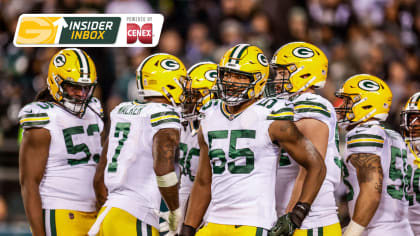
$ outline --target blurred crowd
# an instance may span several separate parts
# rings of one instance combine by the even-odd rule
[[[187,67],[199,61],[213,61],[217,63],[227,49],[238,43],[249,43],[261,47],[269,59],[277,48],[290,41],[304,41],[313,43],[325,52],[329,60],[327,86],[320,92],[334,104],[335,100],[334,92],[348,77],[357,73],[368,73],[384,79],[393,91],[393,103],[387,126],[399,130],[399,113],[406,100],[413,94],[420,90],[420,2],[415,0],[223,0],[20,0],[0,0],[0,148],[4,147],[6,140],[16,140],[18,133],[18,111],[26,104],[32,101],[36,95],[46,84],[49,60],[59,48],[15,48],[12,42],[18,17],[23,13],[162,13],[165,17],[164,26],[158,46],[154,48],[88,48],[84,49],[93,59],[97,67],[99,83],[95,95],[100,99],[108,112],[116,105],[122,101],[136,98],[135,70],[143,59],[154,52],[165,52],[178,56]]]

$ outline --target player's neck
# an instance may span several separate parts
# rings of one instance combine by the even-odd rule
[[[243,111],[255,102],[258,100],[255,98],[254,98],[248,101],[235,106],[227,106],[227,108],[228,112],[232,114],[236,114],[241,112]]]
[[[162,103],[172,105],[165,97],[149,97],[144,99],[145,102],[149,102]]]

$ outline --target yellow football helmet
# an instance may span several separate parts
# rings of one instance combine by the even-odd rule
[[[183,88],[182,84],[185,83],[186,75],[186,70],[184,64],[175,56],[164,53],[157,53],[146,57],[136,70],[137,86],[139,91],[140,99],[141,101],[146,97],[164,97],[175,106],[181,102],[180,98],[181,98],[183,92]]]
[[[75,48],[68,48],[60,51],[54,55],[50,62],[49,67],[47,81],[48,89],[54,100],[60,104],[69,112],[80,117],[82,117],[91,98],[95,87],[97,83],[97,78],[95,65],[91,58],[83,50]]]
[[[184,86],[184,90],[182,106],[182,118],[188,121],[195,120],[201,117],[200,111],[201,107],[205,104],[211,99],[215,97],[216,84],[217,78],[217,64],[210,62],[202,62],[194,65],[189,68],[187,72],[187,78],[186,83]]]
[[[366,74],[359,74],[348,78],[337,93],[336,91],[336,96],[343,99],[343,105],[335,109],[339,117],[340,117],[339,122],[357,123],[364,122],[372,118],[375,118],[381,121],[385,121],[388,115],[392,101],[392,92],[386,83],[377,77]]]
[[[285,45],[278,49],[273,56],[271,63],[272,68],[276,71],[275,76],[271,79],[266,87],[266,96],[273,96],[284,92],[291,93],[302,92],[313,86],[316,88],[323,88],[326,82],[328,67],[328,60],[325,54],[317,46],[304,42],[293,42]],[[288,73],[277,73],[277,69],[282,69],[287,70]]]
[[[262,95],[269,73],[269,64],[267,59],[262,50],[255,46],[247,44],[238,44],[227,51],[222,58],[219,64],[218,71],[218,79],[217,84],[220,98],[225,101],[228,106],[236,106],[253,98],[257,98]],[[230,82],[226,80],[225,75],[227,73],[233,73],[245,76],[250,79],[249,83]]]
[[[416,153],[416,159],[415,163],[420,166],[420,158],[417,157],[420,152],[420,91],[411,96],[407,102],[401,113],[400,125],[406,142],[410,145],[411,150]]]

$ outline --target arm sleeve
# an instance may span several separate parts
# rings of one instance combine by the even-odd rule
[[[47,109],[48,111],[48,106],[41,103],[36,102],[27,105],[23,107],[20,111],[18,116],[19,118],[19,123],[20,125],[24,130],[32,128],[44,128],[49,124],[50,120],[49,113],[48,115]]]

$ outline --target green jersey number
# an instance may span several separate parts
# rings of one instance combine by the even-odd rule
[[[279,166],[282,167],[291,165],[291,162],[288,156],[286,151],[282,149],[281,150],[279,161]]]
[[[87,144],[83,143],[75,145],[74,145],[72,136],[74,135],[83,134],[85,133],[83,126],[76,126],[74,127],[67,128],[62,130],[65,142],[66,148],[68,154],[76,154],[82,152],[84,152],[86,156],[84,158],[78,159],[68,159],[68,164],[73,165],[71,166],[75,165],[87,163],[92,155]],[[89,136],[93,136],[95,132],[99,133],[100,132],[98,124],[93,124],[89,125],[86,131],[88,137]],[[93,155],[93,160],[97,163],[99,160],[99,153],[97,153]]]
[[[408,184],[407,179],[405,176],[406,167],[407,153],[405,149],[402,150],[396,147],[392,146],[391,147],[391,160],[389,172],[389,178],[394,181],[398,179],[402,183],[398,186],[394,185],[388,185],[387,187],[387,191],[390,196],[395,199],[402,200],[404,196],[408,199],[408,195],[406,192],[406,187]],[[401,158],[403,162],[403,167],[402,169],[398,169],[396,165],[397,159],[397,158]]]
[[[256,135],[256,130],[231,130],[230,132],[229,151],[228,156],[233,160],[228,162],[226,158],[226,154],[223,149],[212,149],[212,142],[216,139],[227,139],[229,132],[228,130],[221,130],[217,131],[208,131],[209,149],[209,157],[212,163],[213,174],[222,174],[226,169],[226,164],[230,173],[235,174],[246,174],[251,173],[254,168],[254,152],[248,148],[236,149],[237,140],[242,138],[255,139]],[[240,157],[245,157],[245,165],[237,165],[234,160]],[[217,165],[217,159],[219,162]]]
[[[130,129],[131,123],[127,122],[118,122],[116,125],[114,134],[113,138],[119,138],[118,144],[115,150],[115,152],[113,156],[111,161],[108,166],[108,172],[116,172],[117,170],[118,164],[117,159],[119,156],[124,144],[127,139]]]
[[[184,143],[180,143],[180,149],[182,153],[182,157],[180,158],[179,163],[181,167],[181,174],[183,174],[185,176],[189,177],[190,181],[194,181],[195,177],[195,176],[192,175],[191,168],[191,161],[194,155],[195,156],[198,158],[199,158],[200,154],[200,150],[196,148],[190,148],[192,149],[188,150],[188,145]]]
[[[406,176],[405,174],[406,183],[410,183],[412,175],[413,175],[413,177],[411,185],[407,185],[405,189],[406,189],[406,197],[409,202],[410,207],[411,206],[415,204],[414,200],[415,201],[419,204],[420,204],[420,169],[416,167],[416,165],[415,164],[413,168],[409,163],[407,166]],[[412,189],[413,195],[408,194],[408,193],[411,187]]]

